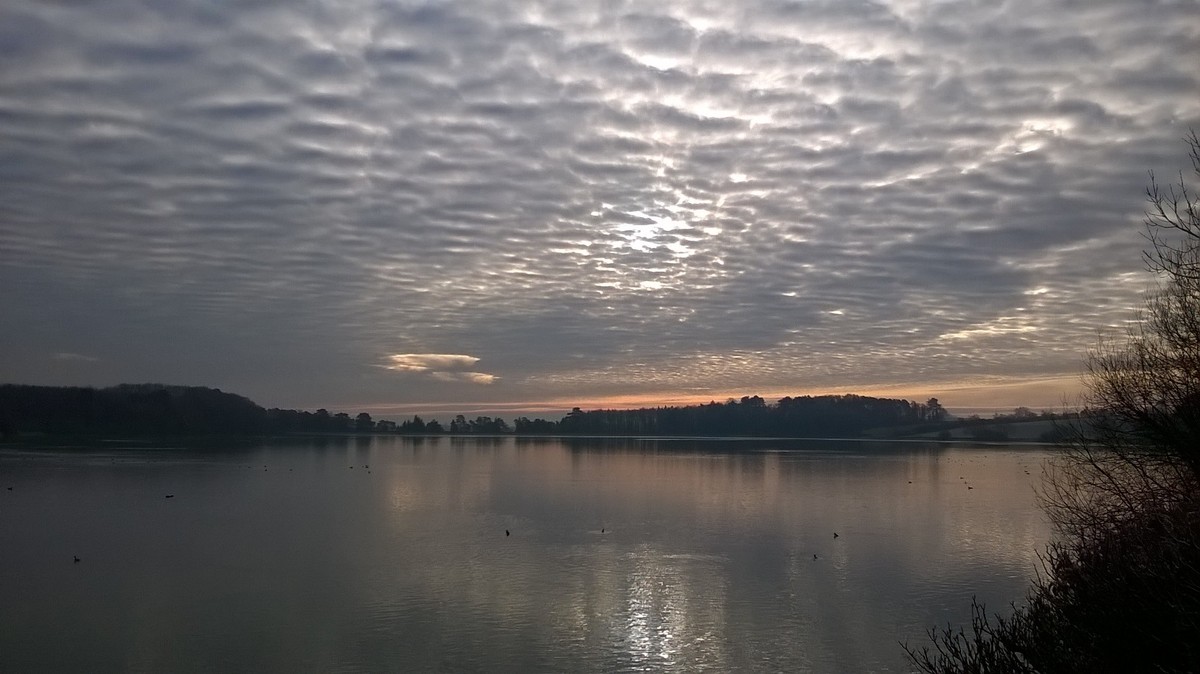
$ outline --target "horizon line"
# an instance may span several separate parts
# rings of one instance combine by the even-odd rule
[[[1033,378],[993,377],[972,382],[960,381],[927,385],[905,384],[869,384],[861,387],[843,386],[815,389],[791,390],[776,388],[751,393],[739,391],[717,395],[713,392],[703,393],[656,392],[514,401],[364,402],[319,406],[328,409],[336,407],[389,415],[481,414],[486,413],[555,413],[564,414],[577,407],[583,410],[619,410],[698,405],[758,396],[771,403],[787,397],[854,395],[879,398],[904,399],[919,403],[935,397],[948,412],[959,414],[1012,410],[1018,407],[1043,410],[1065,410],[1078,408],[1071,398],[1077,400],[1081,382],[1078,372]]]

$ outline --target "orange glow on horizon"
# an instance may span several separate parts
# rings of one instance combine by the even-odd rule
[[[384,402],[335,405],[328,408],[363,411],[397,419],[420,415],[430,418],[445,418],[460,414],[467,416],[525,416],[557,419],[576,406],[584,410],[609,409],[629,409],[706,404],[757,395],[771,402],[786,397],[854,394],[874,397],[901,398],[919,402],[934,398],[953,413],[957,410],[1010,410],[1021,405],[1036,410],[1059,410],[1078,406],[1082,385],[1079,374],[1035,378],[993,377],[975,381],[959,381],[922,384],[878,384],[874,385],[698,393],[692,392],[665,391],[599,396],[560,397],[541,400],[507,401],[452,401],[421,403]]]

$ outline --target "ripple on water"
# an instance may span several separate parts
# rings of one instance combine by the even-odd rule
[[[144,671],[216,671],[238,662],[264,670],[379,671],[905,671],[897,641],[921,639],[929,626],[968,619],[972,594],[999,608],[1022,597],[1049,529],[1033,501],[1030,451],[899,448],[889,452],[753,453],[662,453],[631,447],[591,452],[550,442],[529,449],[504,440],[473,453],[470,442],[439,449],[402,440],[383,445],[279,448],[179,459],[135,453],[116,458],[0,455],[0,471],[15,487],[0,508],[0,577],[24,579],[0,590],[0,670],[118,671],[135,662]]]

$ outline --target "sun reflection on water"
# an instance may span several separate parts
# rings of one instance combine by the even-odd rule
[[[177,644],[197,639],[241,645],[277,669],[294,672],[291,662],[322,662],[326,671],[425,671],[905,671],[897,641],[922,638],[929,626],[968,619],[972,594],[1000,609],[1023,595],[1049,531],[1033,501],[1032,486],[1042,454],[1031,451],[855,444],[782,449],[769,441],[722,443],[695,441],[455,440],[432,443],[382,438],[342,446],[290,447],[233,462],[219,454],[200,472],[192,463],[94,466],[7,462],[23,498],[41,504],[37,520],[6,520],[10,539],[36,550],[42,542],[79,535],[78,521],[94,519],[84,568],[45,571],[41,552],[29,558],[37,568],[0,558],[23,576],[66,582],[111,560],[132,558],[146,563],[108,566],[88,580],[108,588],[93,595],[39,593],[43,603],[20,605],[22,614],[52,618],[77,613],[145,640],[146,659],[131,653],[118,635],[93,642],[115,662],[154,661],[160,670],[188,669]],[[324,634],[319,644],[296,638],[269,645],[246,639],[246,624],[229,621],[230,605],[259,624],[286,624],[294,635]],[[185,496],[147,511],[141,481],[149,470]],[[186,516],[191,535],[171,541],[170,564],[164,564],[160,530]],[[8,648],[43,648],[49,642],[18,641],[0,636]],[[9,622],[1,632],[31,637],[23,623]],[[87,601],[91,596],[122,597],[120,606]],[[247,471],[242,464],[271,465],[272,471]],[[79,510],[77,500],[106,507]],[[171,623],[182,609],[188,620]]]

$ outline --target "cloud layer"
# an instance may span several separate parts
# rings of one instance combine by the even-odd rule
[[[1171,176],[1184,162],[1181,134],[1200,123],[1200,2],[953,2],[882,1],[525,3],[457,2],[50,3],[14,0],[0,9],[0,302],[11,329],[0,332],[0,379],[60,383],[166,380],[219,385],[271,404],[314,405],[330,401],[523,400],[665,391],[730,392],[1059,375],[1074,371],[1097,329],[1125,321],[1146,285],[1137,230],[1147,169]],[[468,370],[478,360],[494,375]]]

